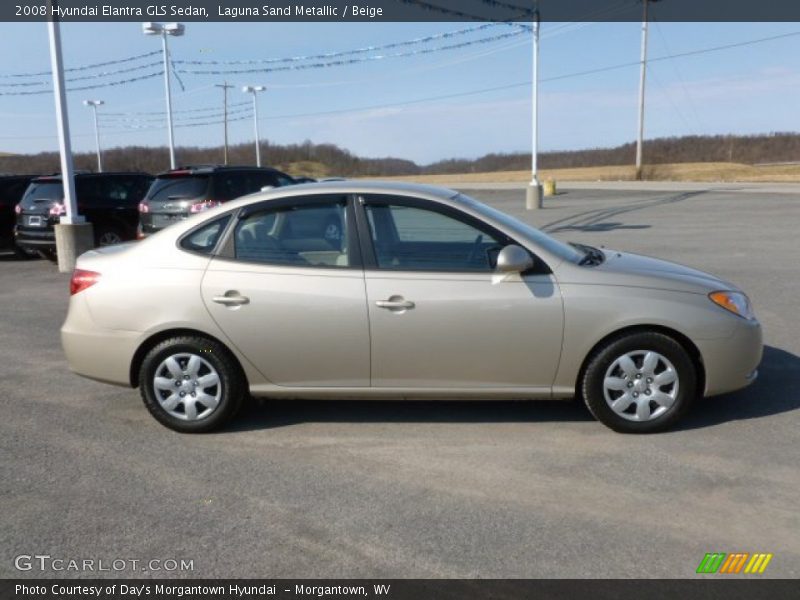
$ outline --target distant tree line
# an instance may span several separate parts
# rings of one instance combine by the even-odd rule
[[[286,170],[293,175],[323,175],[353,177],[509,171],[530,169],[530,153],[492,153],[476,159],[448,159],[425,165],[399,158],[362,158],[334,144],[316,144],[306,141],[300,144],[280,145],[263,142],[261,150],[265,163]],[[740,136],[729,135],[672,137],[649,140],[644,143],[645,164],[701,162],[727,162],[751,164],[779,162],[800,162],[800,133],[772,133],[760,135]],[[542,153],[539,167],[546,169],[599,166],[629,165],[634,162],[635,144],[629,143],[614,147]],[[156,173],[166,170],[169,163],[168,150],[164,147],[127,146],[105,150],[103,156],[104,170],[130,170]],[[0,157],[0,173],[52,173],[60,170],[59,155],[54,152],[29,155],[13,155]],[[175,150],[181,165],[218,164],[222,162],[222,147],[182,147]],[[229,164],[254,164],[254,150],[251,143],[229,146]],[[96,168],[96,157],[93,152],[75,154],[74,161],[76,169],[91,171]]]

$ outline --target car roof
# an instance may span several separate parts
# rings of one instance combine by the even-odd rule
[[[91,178],[98,177],[121,176],[129,176],[131,175],[151,177],[153,176],[144,172],[122,171],[120,172],[103,172],[99,173],[77,172],[73,175],[77,178]],[[35,176],[32,179],[37,182],[48,182],[46,181],[58,182],[62,181],[62,177],[60,173],[54,173],[56,174]]]
[[[275,188],[250,194],[226,204],[229,208],[242,204],[246,204],[255,200],[266,200],[283,198],[302,195],[309,193],[320,194],[362,194],[407,195],[439,201],[451,200],[459,193],[451,189],[430,185],[406,182],[395,182],[371,180],[345,180],[339,181],[304,183]]]
[[[157,177],[168,177],[176,175],[203,175],[226,171],[243,171],[241,170],[267,172],[284,174],[277,169],[270,167],[261,167],[250,165],[228,165],[206,164],[188,165],[178,167],[157,174]]]

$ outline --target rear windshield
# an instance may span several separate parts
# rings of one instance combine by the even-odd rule
[[[197,198],[206,194],[208,189],[209,181],[209,177],[205,175],[200,176],[182,176],[160,177],[155,180],[148,191],[147,198],[150,201],[161,201]]]
[[[61,181],[53,181],[49,182],[34,182],[30,184],[22,200],[23,204],[28,204],[38,200],[45,200],[60,201],[63,197],[63,187]]]

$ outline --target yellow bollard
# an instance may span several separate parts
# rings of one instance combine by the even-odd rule
[[[546,179],[543,185],[543,191],[545,196],[552,196],[556,195],[556,184],[555,180],[551,179]]]

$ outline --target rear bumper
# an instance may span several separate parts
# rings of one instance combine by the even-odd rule
[[[189,213],[147,213],[140,216],[138,231],[138,236],[145,237],[161,230],[173,224],[182,222],[190,216]]]
[[[740,321],[729,338],[714,340],[699,340],[697,344],[703,359],[706,379],[704,395],[710,396],[734,391],[750,385],[757,377],[757,369],[761,361],[763,349],[762,332],[760,324],[756,321],[747,321],[736,318]]]
[[[14,232],[14,240],[17,246],[34,250],[51,249],[55,249],[55,234],[53,229],[35,229],[23,228],[16,226]]]
[[[141,332],[99,328],[92,320],[85,299],[78,294],[71,297],[67,318],[61,329],[61,338],[62,346],[71,370],[82,376],[107,383],[124,386],[130,386],[130,365],[140,342]]]

